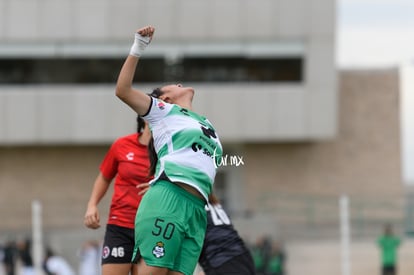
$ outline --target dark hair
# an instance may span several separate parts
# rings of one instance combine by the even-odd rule
[[[150,163],[149,174],[150,177],[155,175],[156,168],[158,160],[158,156],[155,150],[153,137],[152,136],[147,147],[148,149],[149,159]],[[158,98],[164,93],[160,90],[162,89],[158,87],[158,88],[153,89],[152,93],[148,94],[150,96],[156,98]]]
[[[143,130],[145,126],[145,122],[144,121],[140,115],[138,115],[136,119],[137,125],[137,133],[142,133]]]
[[[152,93],[148,94],[149,95],[153,97],[158,98],[165,92],[161,91],[161,89],[162,88],[158,87],[154,89],[153,89]]]
[[[148,176],[150,177],[154,176],[155,173],[158,160],[158,156],[155,150],[153,137],[152,136],[147,146],[148,150],[149,160],[150,161],[149,174]]]

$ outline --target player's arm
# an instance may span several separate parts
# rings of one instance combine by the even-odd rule
[[[92,229],[96,229],[100,227],[100,217],[98,209],[98,205],[99,203],[106,193],[112,180],[105,178],[100,171],[96,179],[87,205],[87,209],[84,218],[84,222],[85,226]]]
[[[135,38],[134,43],[131,48],[130,52],[123,65],[119,74],[116,86],[116,96],[120,98],[123,102],[130,106],[136,113],[140,115],[144,115],[147,113],[151,103],[151,99],[148,95],[141,91],[133,88],[132,85],[136,69],[140,57],[147,46],[151,41],[155,30],[153,26],[148,26],[137,30],[135,34]]]

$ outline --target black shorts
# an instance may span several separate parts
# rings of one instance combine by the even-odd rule
[[[141,256],[136,257],[132,263],[132,258],[134,246],[134,229],[108,224],[106,227],[106,229],[102,251],[102,264],[108,264],[137,263]]]
[[[251,254],[247,252],[238,256],[237,256],[221,265],[220,267],[214,268],[210,267],[209,269],[204,271],[206,275],[220,275],[224,274],[229,275],[233,274],[236,275],[252,275],[256,274],[256,273],[253,260]]]

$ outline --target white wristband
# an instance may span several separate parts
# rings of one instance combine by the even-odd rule
[[[131,48],[129,54],[134,56],[139,57],[141,56],[143,52],[150,42],[150,37],[148,36],[143,36],[138,33],[135,33],[135,36],[134,43]]]

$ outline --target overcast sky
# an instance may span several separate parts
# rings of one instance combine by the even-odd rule
[[[370,67],[395,65],[403,61],[414,59],[414,0],[337,0],[337,14],[338,18],[337,25],[337,63],[339,67]]]
[[[339,68],[382,68],[395,67],[405,64],[414,64],[414,0],[337,0],[338,7],[337,14],[338,18],[337,25],[337,64]],[[404,101],[401,105],[403,111],[402,115],[402,150],[403,180],[414,185],[414,70],[410,70],[412,77],[405,78],[401,96]]]

